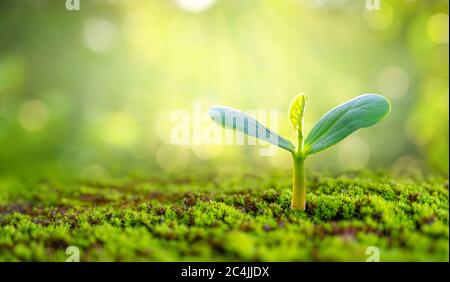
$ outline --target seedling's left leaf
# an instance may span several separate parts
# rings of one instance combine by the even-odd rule
[[[319,119],[305,140],[304,145],[304,155],[310,155],[326,149],[339,142],[358,129],[371,126],[378,122],[390,112],[390,103],[385,97],[375,94],[364,94],[334,108]]]
[[[238,110],[223,106],[215,106],[210,108],[209,115],[213,121],[225,128],[239,131],[251,136],[261,139],[288,151],[292,152],[296,151],[294,145],[288,140],[280,136],[260,123],[250,116]]]

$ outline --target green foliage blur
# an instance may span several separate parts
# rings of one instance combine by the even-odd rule
[[[309,160],[309,167],[322,171],[352,171],[366,168],[388,170],[407,167],[448,175],[449,162],[448,75],[448,1],[381,1],[380,10],[367,9],[363,1],[335,0],[177,0],[107,1],[81,0],[80,11],[67,11],[64,1],[38,0],[1,0],[0,5],[0,174],[20,175],[67,172],[84,177],[105,176],[132,171],[176,173],[199,165],[225,169],[236,165],[284,170],[290,169],[290,156],[280,149],[275,156],[260,157],[256,146],[170,145],[171,130],[175,125],[170,113],[180,110],[192,113],[199,104],[205,112],[210,105],[222,104],[244,110],[276,110],[279,114],[277,132],[295,141],[295,132],[290,128],[287,112],[291,99],[302,91],[308,98],[305,115],[305,132],[309,131],[319,117],[334,106],[363,93],[379,93],[392,101],[392,113],[376,127],[360,131],[337,146]],[[190,118],[187,129],[190,133],[195,126]]]

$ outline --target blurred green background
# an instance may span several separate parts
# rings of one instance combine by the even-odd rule
[[[448,85],[448,1],[413,0],[381,1],[380,10],[366,10],[364,1],[334,0],[178,0],[171,1],[81,0],[81,11],[67,11],[64,1],[38,0],[1,0],[0,8],[0,175],[27,175],[44,173],[67,173],[82,177],[112,177],[121,173],[177,173],[195,167],[208,167],[218,170],[233,169],[237,164],[251,169],[255,166],[271,169],[290,170],[290,154],[280,150],[273,157],[261,157],[256,146],[177,146],[170,143],[170,134],[175,124],[171,117],[173,111],[184,110],[192,114],[194,102],[205,111],[212,104],[223,104],[244,110],[275,110],[279,112],[277,132],[294,140],[295,135],[287,120],[287,109],[292,98],[301,91],[309,97],[305,125],[307,132],[322,114],[338,104],[363,93],[378,93],[389,97],[392,103],[392,111],[389,117],[375,127],[360,131],[336,147],[309,159],[310,167],[322,171],[342,172],[368,168],[401,170],[406,167],[448,175],[449,152]]]

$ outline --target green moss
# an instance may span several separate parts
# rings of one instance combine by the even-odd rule
[[[393,178],[387,174],[332,177],[314,177],[308,180],[307,206],[305,212],[290,210],[291,186],[289,175],[253,175],[219,176],[206,173],[202,175],[161,176],[149,179],[139,178],[90,182],[46,180],[25,182],[14,179],[0,179],[0,261],[64,261],[67,257],[64,250],[71,245],[79,247],[82,261],[174,261],[201,260],[298,261],[365,261],[368,257],[365,253],[368,246],[378,246],[381,261],[449,261],[449,201],[447,180],[443,178]]]

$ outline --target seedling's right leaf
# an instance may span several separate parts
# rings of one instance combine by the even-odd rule
[[[375,94],[364,94],[334,108],[319,119],[305,140],[304,145],[304,155],[310,155],[326,149],[339,142],[358,129],[371,126],[378,122],[390,112],[390,103],[385,97]]]
[[[248,115],[238,110],[233,109],[228,107],[220,106],[210,107],[208,115],[212,118],[212,120],[220,125],[225,128],[239,131],[251,136],[261,139],[286,150],[293,152],[295,151],[295,147],[291,142],[280,136],[257,121]]]

